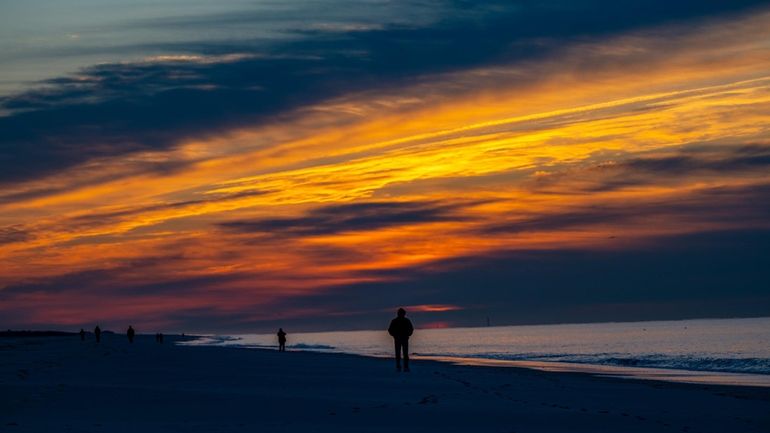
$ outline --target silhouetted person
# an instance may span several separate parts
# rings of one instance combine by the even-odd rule
[[[85,336],[86,334],[83,328],[82,327],[79,333],[81,340],[81,341],[85,341]]]
[[[158,336],[158,342],[162,344],[163,342],[164,337],[163,333],[159,333]]]
[[[282,330],[284,329],[280,328],[279,329],[277,333],[279,344],[279,351],[281,352],[285,352],[285,347],[287,339],[286,336],[287,334]]]
[[[101,334],[101,330],[99,326],[97,325],[94,329],[94,333],[96,341],[96,343],[99,343],[100,341]]]
[[[413,333],[413,326],[410,320],[406,318],[406,311],[402,308],[398,308],[397,317],[392,320],[388,329],[388,333],[394,338],[395,348],[395,355],[397,371],[401,371],[401,356],[403,350],[404,368],[405,373],[409,371],[409,363],[408,344],[409,338]]]
[[[134,338],[135,334],[135,330],[131,327],[133,326],[129,326],[127,332],[127,336],[130,343],[133,343]]]

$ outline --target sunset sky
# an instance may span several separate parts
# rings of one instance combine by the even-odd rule
[[[291,331],[382,328],[400,305],[406,307],[418,327],[470,326],[511,324],[769,315],[770,299],[770,8],[759,1],[532,1],[332,0],[228,1],[0,0],[0,328],[124,328],[129,323],[142,332],[260,332],[281,326]]]

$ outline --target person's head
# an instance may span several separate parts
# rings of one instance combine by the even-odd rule
[[[279,332],[283,332],[283,329],[281,328],[279,328]]]
[[[405,317],[406,313],[406,312],[403,308],[399,308],[397,312],[398,317]]]

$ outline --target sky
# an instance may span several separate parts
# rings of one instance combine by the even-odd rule
[[[403,306],[418,328],[494,325],[757,316],[770,316],[770,27],[770,7],[760,1],[529,1],[335,0],[227,1],[0,0],[0,328],[121,329],[131,324],[142,332],[244,332],[379,329]]]

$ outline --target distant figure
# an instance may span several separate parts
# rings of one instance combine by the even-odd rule
[[[161,333],[156,333],[155,337],[155,341],[158,343],[163,343],[163,334]]]
[[[413,333],[413,326],[410,320],[406,318],[406,311],[402,308],[398,308],[397,317],[392,320],[388,329],[388,333],[394,338],[396,366],[397,371],[401,371],[401,355],[403,350],[404,368],[404,372],[410,372],[409,363],[408,344],[409,338]]]
[[[101,334],[101,330],[99,326],[98,325],[94,328],[94,332],[96,343],[99,343],[100,341]]]
[[[135,330],[131,327],[133,326],[129,326],[127,332],[127,336],[130,343],[133,343],[134,338],[135,334]]]
[[[85,341],[85,336],[86,334],[83,328],[82,327],[79,333],[81,340],[81,341]]]
[[[287,339],[286,336],[287,334],[282,330],[284,329],[280,328],[279,329],[277,333],[279,344],[279,352],[285,352],[285,347]]]

